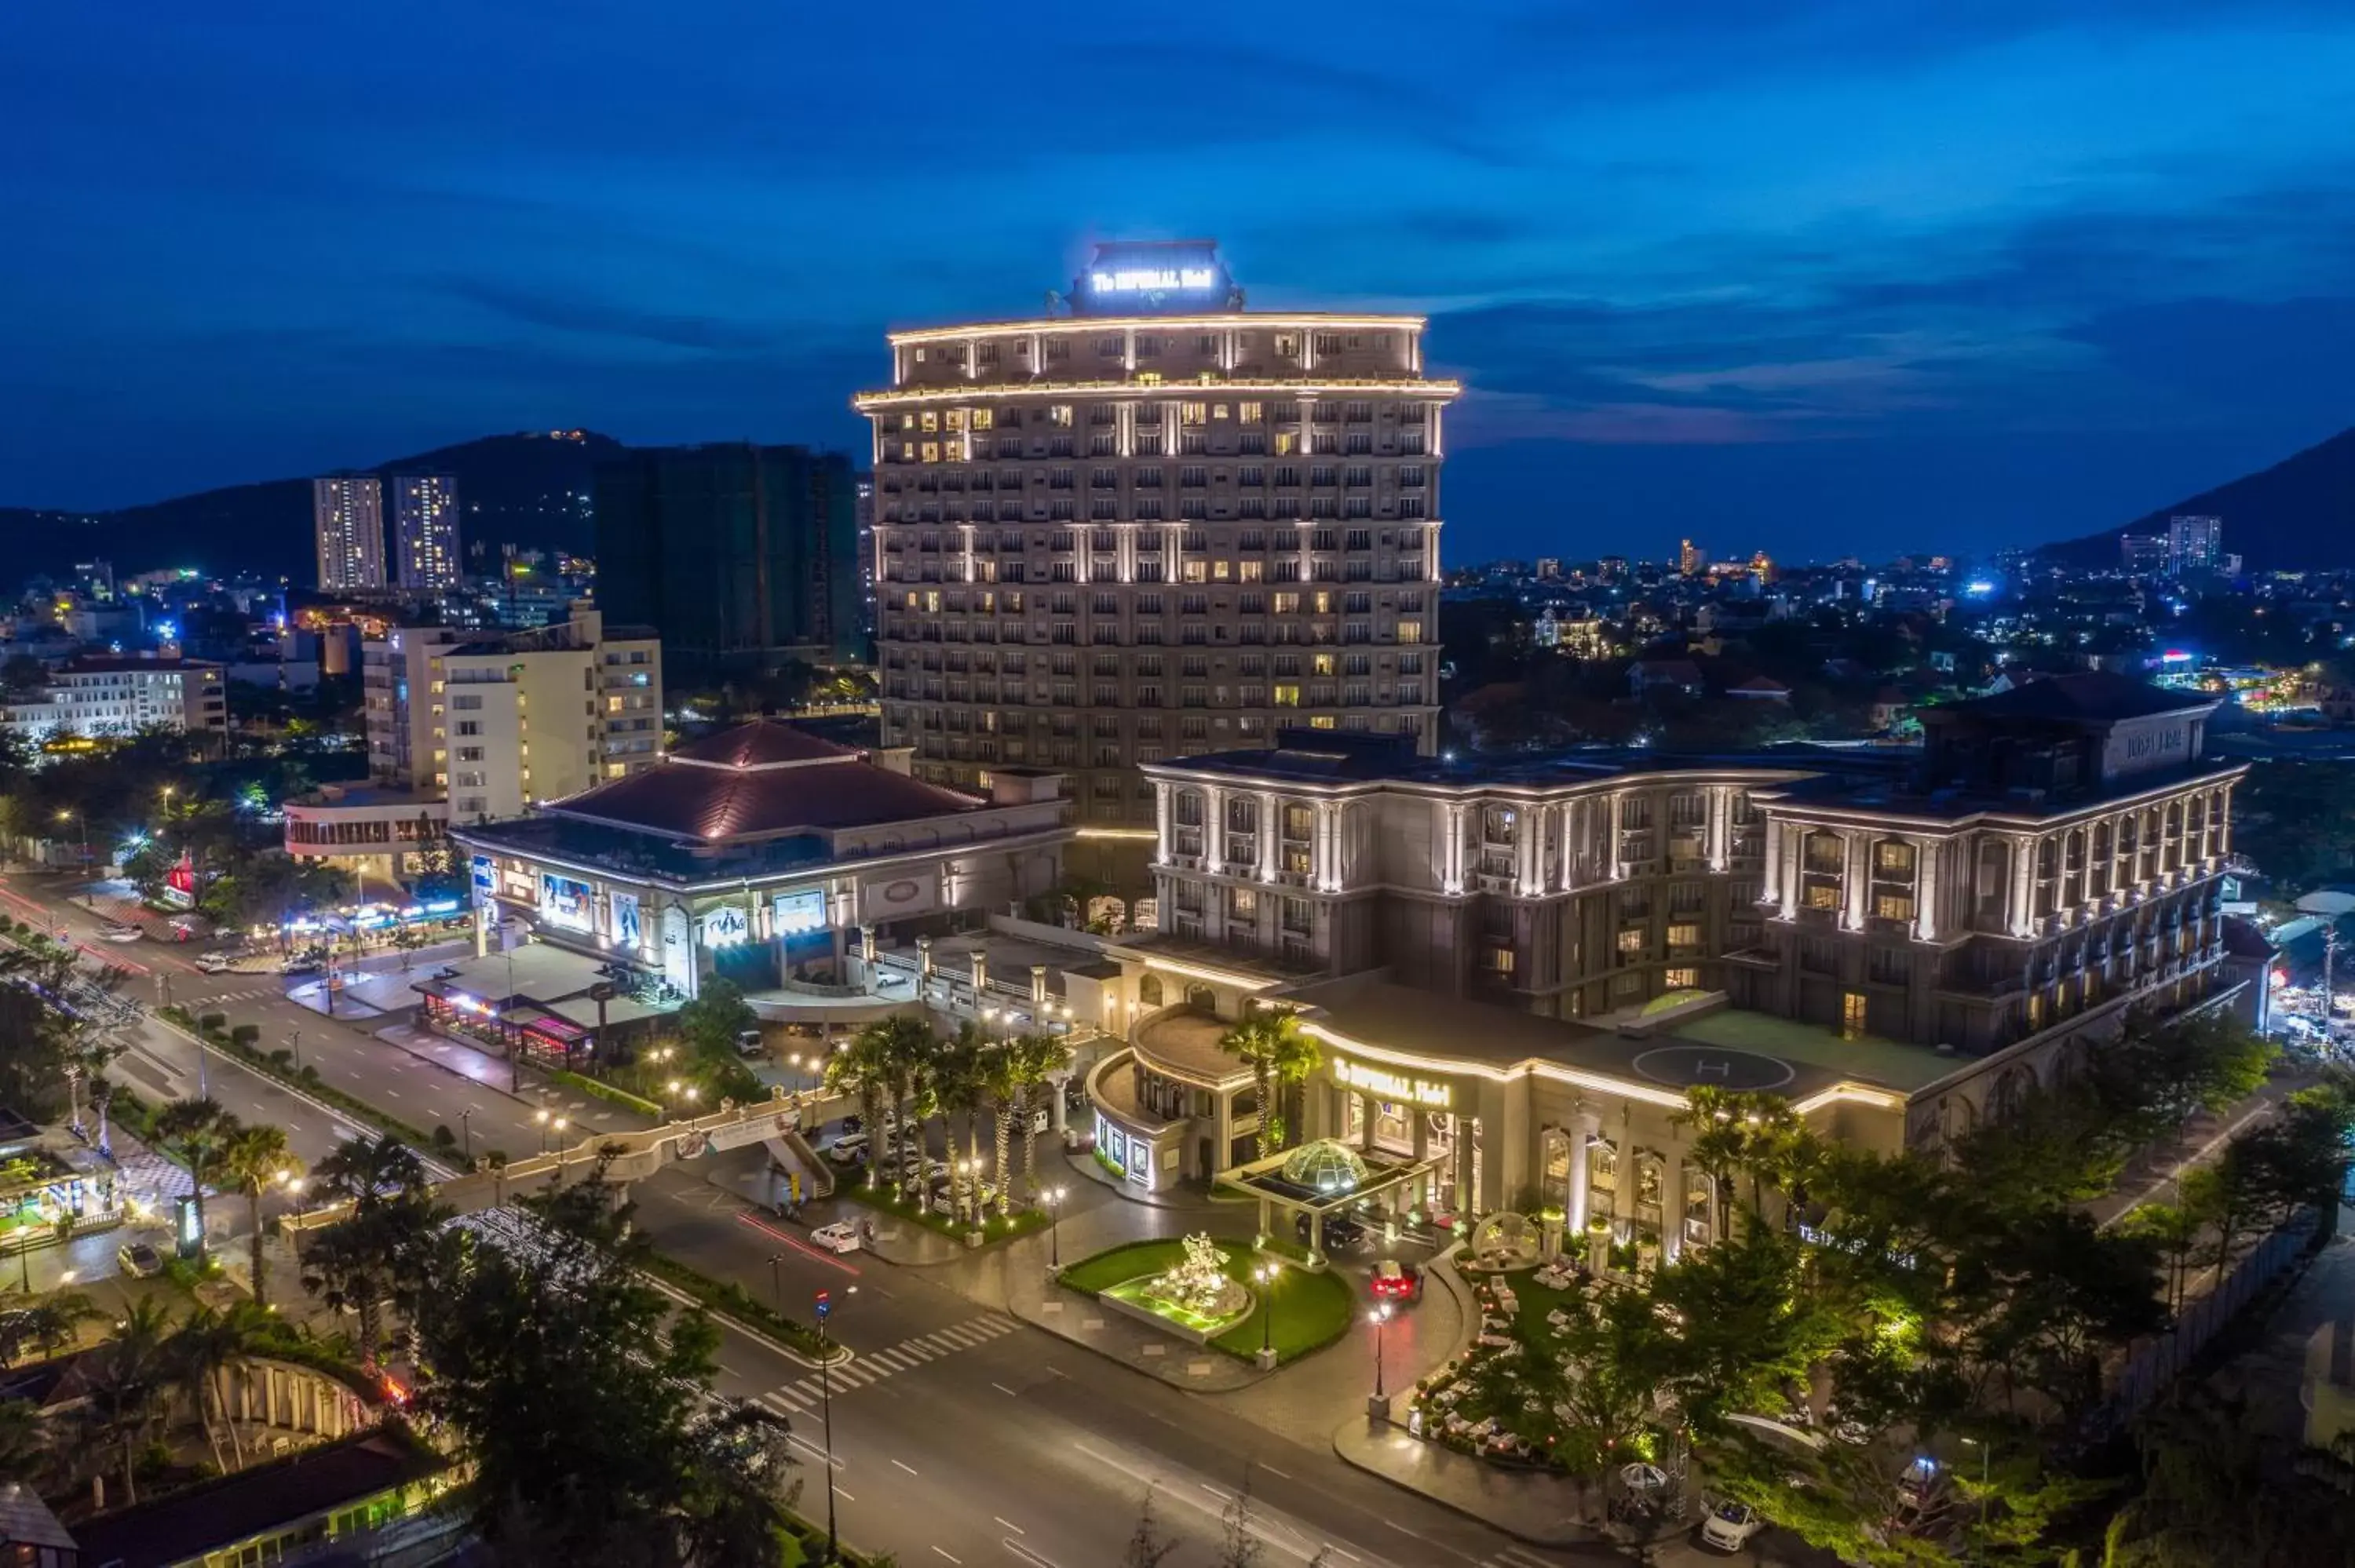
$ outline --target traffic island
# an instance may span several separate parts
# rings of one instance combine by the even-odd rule
[[[1335,1275],[1270,1265],[1246,1244],[1196,1236],[1129,1243],[1069,1265],[1059,1277],[1061,1287],[1180,1339],[1254,1366],[1278,1365],[1299,1359],[1344,1337],[1351,1323],[1354,1303],[1348,1282]],[[1231,1296],[1209,1297],[1208,1275],[1213,1266]],[[1172,1283],[1172,1277],[1189,1269],[1186,1281]]]

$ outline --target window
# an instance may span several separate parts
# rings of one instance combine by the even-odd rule
[[[1670,991],[1698,989],[1700,985],[1700,970],[1692,968],[1672,968],[1664,971],[1664,984]]]
[[[1818,910],[1836,910],[1839,904],[1839,889],[1835,885],[1820,883],[1812,883],[1806,888],[1805,907]]]
[[[1867,999],[1864,993],[1858,991],[1843,992],[1840,1028],[1842,1039],[1852,1041],[1862,1038],[1867,1032]]]
[[[1874,902],[1874,913],[1877,918],[1892,921],[1911,921],[1914,915],[1914,900],[1910,894],[1882,892],[1876,895]]]
[[[1875,845],[1875,869],[1877,874],[1896,879],[1905,879],[1913,876],[1915,865],[1915,846],[1908,842],[1884,840]]]
[[[1624,955],[1641,954],[1645,945],[1645,932],[1639,927],[1620,930],[1617,937],[1617,950]]]

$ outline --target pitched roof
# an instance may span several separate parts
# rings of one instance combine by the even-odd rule
[[[2031,680],[1996,694],[1950,705],[1950,710],[1990,717],[2087,722],[2115,722],[2168,714],[2211,710],[2218,705],[2216,697],[2205,694],[2170,691],[2120,673],[2094,671]]]
[[[706,736],[676,747],[668,754],[671,760],[708,766],[741,768],[783,767],[811,762],[858,758],[858,749],[826,740],[779,721],[761,720]]]
[[[711,842],[932,818],[977,810],[983,801],[872,764],[861,752],[767,721],[719,733],[683,747],[649,770],[595,788],[544,808],[549,814],[599,821],[669,836]]]

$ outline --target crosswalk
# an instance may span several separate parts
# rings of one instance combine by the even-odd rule
[[[283,998],[284,994],[282,988],[275,986],[256,986],[218,992],[208,1000],[214,1002],[248,1001]]]
[[[1482,1568],[1555,1568],[1555,1564],[1550,1560],[1522,1547],[1508,1545],[1483,1562]]]
[[[822,1383],[829,1384],[835,1397],[986,1343],[1015,1330],[1018,1324],[1000,1314],[986,1313],[928,1334],[912,1336],[887,1349],[859,1352],[852,1361],[821,1374],[815,1372],[794,1383],[757,1396],[758,1403],[788,1418],[818,1410],[823,1396]]]

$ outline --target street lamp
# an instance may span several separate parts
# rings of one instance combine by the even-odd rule
[[[1260,1352],[1263,1362],[1272,1357],[1273,1284],[1279,1271],[1273,1263],[1263,1263],[1255,1266],[1252,1272],[1254,1280],[1261,1287],[1261,1306],[1263,1320],[1263,1343]],[[1380,1379],[1378,1372],[1378,1387]]]
[[[773,1254],[766,1259],[772,1272],[773,1296],[778,1314],[782,1318],[784,1312],[782,1289],[781,1265],[783,1260],[781,1255]]]
[[[298,1028],[290,1032],[289,1045],[296,1075],[300,1077],[302,1071],[302,1063],[299,1051],[300,1039],[302,1031]]]
[[[471,1152],[471,1132],[470,1120],[474,1107],[470,1106],[461,1110],[463,1156],[470,1170],[472,1166]]]
[[[815,1316],[821,1352],[820,1357],[823,1433],[827,1485],[827,1533],[826,1563],[838,1563],[840,1559],[836,1514],[834,1461],[831,1440],[830,1351],[827,1342],[827,1327],[832,1305],[830,1292],[820,1290],[815,1298]],[[857,1286],[846,1287],[845,1296],[857,1294]]]
[[[1060,1271],[1060,1213],[1067,1191],[1060,1184],[1049,1189],[1046,1195],[1050,1210],[1050,1246],[1051,1250],[1050,1267],[1056,1271]]]
[[[1376,1382],[1373,1398],[1378,1402],[1386,1400],[1384,1383],[1384,1329],[1392,1315],[1392,1307],[1386,1302],[1369,1313],[1369,1320],[1374,1324],[1376,1331]]]

